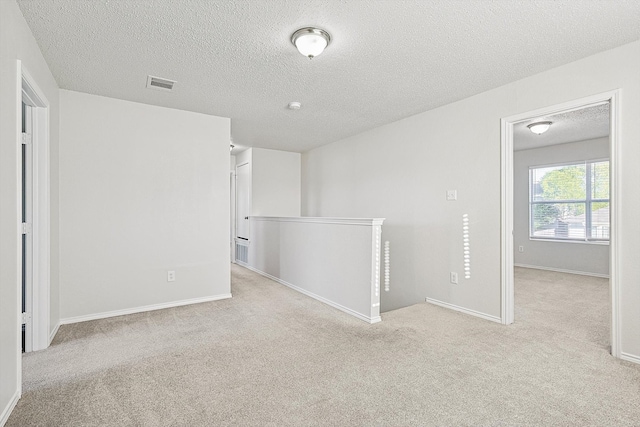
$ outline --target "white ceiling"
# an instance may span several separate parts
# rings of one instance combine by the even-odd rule
[[[545,146],[560,144],[604,137],[609,136],[609,103],[553,115],[541,116],[534,119],[515,124],[513,130],[515,151],[538,148]],[[534,134],[527,128],[529,124],[540,121],[551,121],[552,123],[548,131],[540,135]]]
[[[440,106],[542,71],[640,38],[640,2],[636,0],[593,1],[589,0],[408,0],[369,1],[351,0],[256,0],[250,1],[160,0],[99,1],[53,0],[45,1],[17,0],[60,88],[232,118],[234,144],[301,152],[427,110]],[[298,53],[289,38],[299,27],[317,25],[332,34],[332,43],[322,55],[310,61]],[[172,93],[144,88],[148,74],[178,81]],[[304,107],[297,112],[285,108],[290,101],[300,101]]]

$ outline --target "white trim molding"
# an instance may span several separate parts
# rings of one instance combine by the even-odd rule
[[[523,268],[540,270],[571,274],[586,276],[596,277],[601,278],[609,278],[610,275],[597,273],[580,271],[571,270],[554,268],[550,267],[529,265],[517,263],[513,266]]]
[[[248,269],[267,278],[292,289],[317,300],[366,322],[372,324],[382,321],[381,316],[370,317],[364,314],[355,311],[325,298],[308,291],[262,271],[243,263],[239,262],[239,264]]]
[[[12,397],[0,416],[0,426],[4,426],[8,420],[9,417],[13,410],[16,406],[21,396],[21,391],[17,390]]]
[[[251,269],[251,266],[248,264],[244,262],[237,259],[236,258],[235,264],[239,265],[246,268]]]
[[[513,323],[514,315],[513,237],[513,212],[514,208],[513,193],[513,125],[521,122],[539,117],[574,111],[593,106],[609,103],[610,107],[610,204],[610,270],[609,274],[611,294],[611,354],[617,358],[622,358],[620,325],[621,317],[620,309],[619,256],[619,213],[622,206],[619,193],[620,173],[620,142],[619,137],[620,89],[614,90],[507,117],[501,119],[501,323],[506,324]]]
[[[501,323],[505,325],[513,324],[514,320],[514,259],[513,250],[514,246],[513,239],[513,177],[514,173],[513,166],[513,123],[503,118],[501,122],[501,242]]]
[[[610,220],[610,270],[611,308],[611,352],[614,357],[622,357],[623,355],[621,348],[621,334],[620,285],[618,275],[620,270],[619,259],[619,238],[620,234],[619,225],[619,214],[622,204],[621,204],[619,188],[620,182],[620,154],[619,125],[620,109],[619,105],[620,91],[616,90],[605,95],[610,103]]]
[[[258,221],[292,222],[311,223],[336,224],[349,225],[376,226],[381,226],[385,219],[383,218],[345,218],[323,217],[282,217],[260,216],[251,216],[250,219]]]
[[[432,304],[473,316],[497,323],[502,323],[502,319],[499,317],[490,315],[480,312],[462,307],[449,303],[430,298],[425,298],[425,302]]]
[[[638,364],[640,364],[640,357],[638,356],[623,352],[621,352],[620,360],[621,359],[630,362]]]
[[[58,322],[55,327],[51,332],[49,335],[49,344],[50,346],[55,337],[62,323]]]
[[[371,307],[375,310],[371,314],[375,317],[379,318],[380,316],[381,291],[380,282],[381,260],[381,237],[382,229],[381,225],[376,225],[371,227],[371,285],[370,289],[371,295]]]
[[[31,195],[32,225],[32,285],[30,289],[31,295],[27,295],[28,301],[27,305],[31,313],[32,325],[27,347],[33,351],[45,349],[49,346],[50,310],[50,178],[49,101],[34,79],[22,63],[18,61],[20,81],[21,100],[32,107],[31,122],[32,142],[31,146],[32,168],[32,191]]]
[[[232,294],[230,292],[229,294],[225,294],[175,301],[164,303],[143,306],[111,311],[60,319],[60,325],[70,324],[119,316],[139,313],[170,308],[219,300],[232,298]]]

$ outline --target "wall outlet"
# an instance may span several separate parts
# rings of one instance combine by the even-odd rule
[[[170,282],[174,282],[176,278],[175,271],[167,271],[167,281]]]
[[[520,245],[518,248],[518,251],[521,253],[525,252],[524,251],[524,246]]]
[[[450,272],[450,282],[453,284],[458,284],[458,274],[455,272]]]
[[[457,190],[447,190],[446,195],[446,200],[449,201],[453,201],[457,200]]]

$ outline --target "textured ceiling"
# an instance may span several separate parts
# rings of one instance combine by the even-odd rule
[[[519,123],[514,125],[514,151],[522,150],[552,145],[605,137],[609,135],[609,103],[559,114],[538,117],[534,119]],[[527,128],[529,124],[540,121],[551,121],[552,123],[548,131],[540,135],[534,134]]]
[[[536,73],[640,38],[640,2],[636,0],[510,0],[435,0],[389,1],[299,0],[196,1],[192,0],[103,0],[99,1],[57,0],[39,1],[17,0],[60,87],[105,96],[228,117],[232,118],[232,134],[235,144],[301,152],[427,110],[440,106]],[[298,28],[312,25],[322,27],[332,35],[332,43],[320,57],[310,60],[299,54],[290,42],[290,35]],[[148,74],[178,81],[172,93],[145,89]],[[297,112],[285,108],[290,101],[300,101],[304,107]]]

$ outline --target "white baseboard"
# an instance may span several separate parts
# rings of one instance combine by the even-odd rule
[[[498,323],[502,323],[501,318],[483,313],[473,310],[465,308],[452,304],[429,298],[426,298],[426,302],[446,308],[461,312],[470,315],[494,322]]]
[[[47,345],[51,345],[51,343],[55,337],[60,327],[61,323],[59,321],[49,336],[49,344]]]
[[[558,272],[563,273],[581,275],[594,277],[605,278],[609,278],[609,275],[605,274],[596,273],[579,271],[572,270],[560,269],[549,267],[538,266],[522,264],[514,264],[514,267],[518,267],[525,268],[542,270]]]
[[[382,321],[381,316],[371,317],[365,315],[343,306],[337,303],[315,294],[267,273],[239,261],[238,264],[254,272],[272,280],[306,295],[344,312],[368,323],[373,324]]]
[[[640,357],[638,356],[622,352],[620,358],[623,360],[631,362],[638,364],[640,364]]]
[[[175,301],[166,303],[156,304],[106,312],[92,314],[67,318],[59,320],[61,325],[76,323],[87,321],[107,318],[150,311],[200,303],[213,301],[230,298],[232,297],[231,293],[227,294],[224,294],[206,297]]]
[[[10,415],[17,404],[20,398],[21,394],[20,390],[16,390],[16,391],[7,405],[2,412],[0,416],[0,427],[4,426],[8,420]]]

